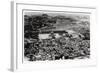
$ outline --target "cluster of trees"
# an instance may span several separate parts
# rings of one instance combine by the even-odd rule
[[[66,40],[65,37],[61,36],[63,37],[58,38],[54,38],[54,36],[52,33],[51,36],[53,38],[48,39],[44,39],[40,41],[39,39],[39,41],[35,41],[29,44],[26,44],[26,45],[25,49],[26,47],[25,53],[24,53],[26,57],[28,57],[30,61],[43,60],[52,60],[67,59],[72,59],[80,57],[82,58],[89,57],[90,53],[90,46],[89,42],[90,44],[89,40],[84,40],[72,38],[70,40],[70,38]]]
[[[25,15],[24,18],[24,36],[25,38],[29,38],[38,39],[38,33],[39,33],[41,28],[46,27],[53,27],[52,23],[53,24],[56,23],[56,20],[51,18],[46,14],[41,14],[43,15],[35,15],[31,16]]]

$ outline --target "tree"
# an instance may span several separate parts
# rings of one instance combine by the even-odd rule
[[[54,32],[51,32],[49,36],[53,39],[55,39],[56,38]]]

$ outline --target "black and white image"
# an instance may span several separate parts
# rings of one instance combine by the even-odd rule
[[[44,61],[49,60],[47,61],[60,60],[64,60],[85,59],[89,59],[91,54],[90,53],[90,16],[88,14],[82,13],[73,13],[61,12],[57,12],[35,11],[26,12],[28,11],[24,12],[23,18],[24,26],[23,24],[24,30],[24,60],[27,61],[33,62],[36,61]]]

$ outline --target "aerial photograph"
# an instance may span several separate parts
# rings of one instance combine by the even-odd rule
[[[89,59],[91,54],[90,51],[90,16],[88,14],[78,13],[56,12],[42,12],[44,11],[37,12],[33,11],[27,12],[26,10],[23,15],[23,20],[24,24],[23,25],[24,29],[23,34],[24,32],[24,61],[34,62],[35,61],[47,61],[64,60],[72,60],[79,59],[77,60],[84,59]]]

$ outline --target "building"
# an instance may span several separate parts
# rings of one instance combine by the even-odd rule
[[[66,34],[67,32],[64,30],[56,30],[54,31],[41,31],[39,34],[39,39],[46,39],[50,38],[50,36],[53,32],[55,36],[55,38],[57,38],[61,37],[62,34]]]

